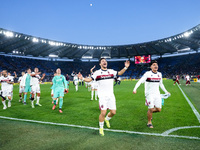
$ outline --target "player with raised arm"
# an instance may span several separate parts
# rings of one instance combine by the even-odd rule
[[[83,77],[80,73],[78,76],[79,78],[84,80],[86,82],[90,82],[93,80],[97,81],[98,85],[98,89],[99,105],[101,112],[99,116],[99,126],[100,126],[99,130],[99,134],[102,136],[104,136],[104,131],[103,129],[104,125],[104,121],[105,121],[108,128],[110,128],[110,124],[109,121],[116,113],[116,102],[113,90],[113,86],[114,78],[119,75],[121,75],[126,71],[130,64],[129,60],[125,62],[125,66],[122,70],[118,72],[112,69],[107,69],[107,61],[104,57],[99,60],[99,63],[100,67],[102,68],[94,72],[94,74],[89,78],[83,78]],[[107,109],[111,110],[110,111],[106,117]]]
[[[32,91],[31,87],[33,84],[32,78],[31,75],[31,69],[29,68],[28,67],[27,72],[23,77],[21,82],[23,82],[21,84],[23,88],[24,86],[24,105],[26,105],[27,94],[29,91],[31,95],[32,93]],[[34,106],[34,99],[33,94],[31,98],[30,97],[31,103],[32,108],[36,108]]]
[[[53,104],[52,110],[55,110],[56,106],[56,99],[59,98],[59,112],[62,113],[63,113],[62,109],[63,103],[64,92],[68,91],[68,83],[65,78],[65,76],[61,75],[61,70],[59,67],[56,71],[57,75],[55,76],[54,77],[52,81],[53,81],[53,88],[52,88],[54,93],[53,97],[54,101],[54,106]]]
[[[98,85],[96,81],[94,80],[92,81],[91,82],[91,100],[93,100],[94,93],[95,91],[95,100],[97,100],[98,93],[97,89],[98,91]],[[90,71],[91,73],[92,76],[94,72],[93,71],[96,66],[95,65],[93,68],[92,67]]]
[[[153,128],[152,121],[152,114],[158,112],[160,112],[162,107],[162,102],[161,95],[159,89],[159,85],[161,88],[165,93],[165,94],[170,95],[170,94],[165,88],[163,84],[162,78],[162,74],[159,72],[158,71],[158,65],[157,61],[152,61],[150,66],[151,70],[152,71],[147,71],[137,83],[134,88],[133,90],[133,94],[136,94],[137,92],[137,88],[142,84],[140,83],[145,83],[145,91],[146,103],[145,103],[148,107],[147,118],[148,116],[148,121],[147,125],[149,128]]]
[[[186,87],[188,84],[191,85],[190,80],[190,76],[187,74],[185,78],[186,78]]]
[[[39,69],[37,67],[33,70],[35,71],[31,73],[33,85],[32,86],[32,95],[33,93],[32,97],[34,97],[36,93],[37,97],[37,100],[36,105],[41,106],[43,106],[39,103],[40,97],[40,81],[42,81],[44,79],[45,75],[45,74],[42,75],[42,79],[39,74],[40,74]]]
[[[5,104],[6,100],[5,98],[8,98],[9,102],[8,100],[8,107],[11,107],[12,94],[13,86],[14,82],[12,77],[8,76],[7,70],[3,70],[2,72],[2,76],[0,78],[1,85],[2,95],[2,103],[4,107],[3,108],[3,109],[7,109],[6,102]]]
[[[19,77],[18,81],[19,85],[19,98],[20,96],[19,102],[23,101],[22,100],[22,92],[23,94],[23,98],[24,96],[24,88],[21,83],[22,79],[25,74],[25,72],[21,72],[21,75],[23,76]]]

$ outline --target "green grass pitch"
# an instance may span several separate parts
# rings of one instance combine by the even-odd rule
[[[27,149],[33,149],[37,147],[40,149],[50,149],[54,146],[57,146],[57,149],[62,149],[66,147],[69,149],[97,149],[106,148],[106,144],[114,142],[113,146],[108,149],[122,149],[123,147],[127,149],[136,148],[136,149],[153,148],[158,144],[160,149],[164,149],[164,146],[169,149],[177,149],[190,147],[190,149],[200,148],[200,140],[194,140],[175,138],[130,134],[105,131],[105,137],[98,136],[98,131],[92,130],[68,127],[50,125],[46,125],[0,119],[0,135],[5,138],[0,138],[0,149],[10,149],[14,148],[19,149],[25,146]],[[146,127],[147,121],[147,107],[145,106],[144,85],[139,86],[136,96],[131,93],[137,81],[123,81],[120,86],[118,85],[114,87],[115,95],[117,103],[117,114],[111,120],[111,129],[122,130],[151,133],[162,133],[173,128],[187,126],[199,126],[199,122],[179,89],[177,85],[173,86],[173,80],[164,80],[164,84],[167,90],[171,93],[171,97],[166,100],[161,112],[153,114],[153,122],[154,128],[150,129]],[[75,88],[71,82],[69,93],[64,96],[63,114],[58,113],[58,107],[56,110],[52,110],[52,100],[50,95],[51,91],[50,89],[51,85],[47,84],[41,85],[41,101],[42,107],[37,106],[32,110],[29,99],[25,106],[18,102],[18,85],[14,86],[14,97],[12,103],[12,107],[4,111],[1,103],[0,108],[0,116],[49,122],[88,126],[98,128],[98,117],[100,112],[99,109],[98,101],[90,101],[91,93],[83,86],[79,86],[79,91],[75,92]],[[183,80],[181,87],[197,109],[199,112],[199,101],[197,100],[200,83],[192,83],[192,86],[186,87]],[[200,128],[193,129],[185,129],[179,130],[173,133],[174,135],[200,137]],[[30,145],[24,145],[23,141],[29,141]],[[170,144],[170,147],[165,146]]]

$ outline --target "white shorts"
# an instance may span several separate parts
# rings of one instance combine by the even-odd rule
[[[40,93],[40,85],[33,85],[31,89],[33,94]]]
[[[150,95],[146,96],[146,100],[145,105],[148,106],[149,109],[156,107],[157,108],[162,108],[162,100],[160,94],[156,95]]]
[[[25,90],[23,86],[22,89],[20,85],[19,89],[19,93],[24,93],[24,89]]]
[[[78,81],[74,81],[75,86],[78,85]]]
[[[98,88],[98,84],[95,82],[96,83],[92,83],[91,86],[92,89],[97,89]]]
[[[99,106],[100,110],[105,110],[109,109],[112,110],[116,110],[116,100],[114,94],[110,96],[105,96],[99,97]]]
[[[2,90],[2,96],[5,97],[11,97],[13,92],[11,89],[4,89],[6,90]]]

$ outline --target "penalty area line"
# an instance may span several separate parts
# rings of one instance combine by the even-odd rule
[[[42,124],[53,125],[61,126],[72,127],[80,128],[85,129],[95,130],[99,130],[99,128],[92,127],[86,126],[76,125],[68,124],[58,123],[48,122],[33,120],[24,119],[14,118],[2,116],[0,116],[1,119],[13,120],[16,121],[29,122]],[[184,136],[174,135],[170,135],[155,133],[139,132],[133,131],[123,130],[107,129],[103,129],[106,131],[121,133],[137,134],[142,135],[156,136],[167,137],[171,137],[180,138],[191,139],[200,140],[200,138],[198,137]]]

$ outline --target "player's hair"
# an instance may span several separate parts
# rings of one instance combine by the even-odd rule
[[[100,58],[99,61],[99,65],[101,62],[101,60],[105,59],[106,61],[106,58]]]
[[[31,71],[31,68],[27,68],[28,71],[30,69]]]
[[[5,71],[7,73],[9,72],[6,70],[2,70]]]
[[[151,60],[150,67],[153,63],[157,63],[157,64],[159,63],[155,60],[153,60],[152,62]]]

